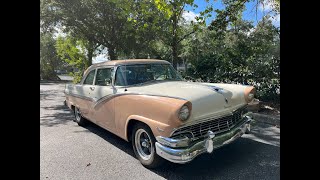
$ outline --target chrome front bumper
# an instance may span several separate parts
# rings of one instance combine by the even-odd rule
[[[155,138],[159,141],[155,143],[156,153],[163,158],[171,162],[183,164],[191,161],[197,156],[203,153],[211,153],[213,150],[232,142],[243,135],[246,131],[250,130],[250,123],[252,120],[248,115],[244,121],[230,130],[216,136],[212,131],[208,131],[208,135],[207,135],[206,139],[200,141],[188,147],[181,147],[177,148],[173,145],[177,145],[179,140],[167,138],[159,137]],[[183,139],[181,144],[184,144],[186,140]],[[168,146],[169,144],[174,146],[170,147]]]

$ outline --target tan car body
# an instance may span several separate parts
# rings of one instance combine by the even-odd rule
[[[128,138],[131,132],[131,123],[135,121],[139,121],[148,125],[151,129],[155,137],[159,136],[170,137],[171,133],[177,128],[213,116],[223,116],[248,103],[247,95],[255,90],[252,86],[229,84],[198,83],[186,82],[167,82],[145,85],[128,87],[106,86],[82,85],[83,81],[76,85],[68,84],[65,89],[66,103],[70,109],[77,107],[80,109],[82,116],[109,131],[128,141]],[[90,66],[84,74],[84,78],[93,69],[106,67],[116,67],[120,65],[152,63],[162,63],[169,64],[167,61],[147,59],[149,60],[125,60],[109,61]],[[181,107],[187,104],[191,110],[191,114],[188,120],[184,122],[177,117]],[[220,88],[219,93],[215,92],[211,87],[216,87]],[[89,89],[93,87],[94,91]]]

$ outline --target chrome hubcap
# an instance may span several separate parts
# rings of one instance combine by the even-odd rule
[[[141,143],[142,147],[149,148],[149,146],[150,146],[148,141],[144,141]]]
[[[135,144],[137,152],[141,158],[145,160],[149,160],[152,157],[153,149],[154,148],[151,142],[151,139],[149,135],[145,130],[141,129],[140,129],[136,131],[135,136]]]

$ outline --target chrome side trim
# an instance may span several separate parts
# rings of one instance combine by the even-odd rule
[[[149,94],[137,93],[136,92],[137,95],[148,96],[163,97],[176,99],[188,101],[187,99],[179,97],[172,96],[162,95]]]
[[[67,95],[75,97],[86,100],[93,101],[95,100],[89,97],[84,96],[72,93],[64,92],[66,96]]]
[[[93,108],[95,108],[101,104],[102,103],[118,96],[120,96],[123,94],[109,94],[111,95],[107,95],[101,98],[96,100],[94,106],[93,104]]]
[[[183,98],[175,97],[171,96],[157,95],[151,94],[135,93],[124,93],[112,94],[104,96],[103,97],[99,99],[95,99],[88,97],[72,93],[64,92],[67,96],[68,95],[79,98],[86,100],[92,101],[95,102],[94,107],[94,108],[103,102],[111,99],[115,97],[127,95],[133,95],[146,96],[163,97],[178,99],[187,101],[189,101]]]
[[[189,101],[183,98],[170,96],[158,95],[151,94],[137,93],[119,93],[117,94],[113,94],[105,96],[95,101],[96,103],[94,104],[94,108],[95,108],[100,104],[103,102],[107,101],[111,99],[119,96],[130,95],[146,96],[163,97],[178,99],[187,101]]]

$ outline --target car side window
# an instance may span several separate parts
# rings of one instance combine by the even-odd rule
[[[95,85],[102,86],[107,86],[111,85],[113,68],[104,68],[100,69],[97,69],[97,71]]]
[[[90,71],[83,83],[84,84],[92,85],[94,80],[95,70],[91,70],[93,71]]]
[[[115,85],[118,86],[124,86],[126,85],[124,77],[124,73],[125,73],[123,68],[121,65],[116,72],[115,81]]]

